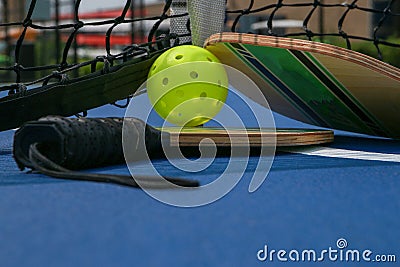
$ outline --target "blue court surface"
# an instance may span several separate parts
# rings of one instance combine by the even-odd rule
[[[216,202],[198,208],[179,208],[160,203],[141,190],[117,185],[52,179],[38,174],[29,174],[19,171],[12,157],[12,131],[0,133],[0,266],[348,266],[399,266],[400,250],[400,141],[377,138],[336,131],[335,141],[323,155],[311,152],[277,154],[268,177],[258,190],[253,193],[248,193],[248,187],[257,158],[251,158],[242,179],[232,191]],[[190,174],[190,179],[197,179],[203,183],[214,179],[226,166],[227,159],[218,157],[207,171]],[[163,160],[155,161],[156,167],[164,174],[181,177],[185,175]],[[110,107],[104,107],[88,113],[92,116],[122,116],[123,112]],[[276,127],[302,127],[307,126],[275,114]],[[128,174],[126,166],[116,166],[96,171]]]

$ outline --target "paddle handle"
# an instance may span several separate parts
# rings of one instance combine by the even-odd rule
[[[121,164],[125,162],[122,145],[122,138],[123,124],[125,123],[131,143],[145,144],[149,157],[153,158],[162,156],[161,152],[161,132],[139,119],[133,118],[69,118],[57,116],[48,116],[39,120],[26,123],[15,133],[14,140],[14,157],[20,169],[24,169],[25,167],[32,168],[29,158],[29,149],[31,145],[37,143],[40,151],[55,163],[68,169],[74,170],[92,168],[117,164]],[[137,153],[137,160],[143,159],[143,153]],[[131,149],[138,151],[143,148],[132,146]]]

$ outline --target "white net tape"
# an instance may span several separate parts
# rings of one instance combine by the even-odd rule
[[[193,45],[202,46],[207,38],[212,34],[222,32],[224,29],[225,16],[226,0],[188,0],[186,4],[186,0],[174,0],[171,9],[171,14],[175,15],[189,12],[190,18],[190,25]],[[171,33],[184,34],[188,33],[187,24],[187,17],[180,17],[171,19]],[[182,42],[190,41],[190,39],[183,38]]]
[[[180,17],[175,17],[171,18],[170,27],[170,32],[173,33],[180,35],[188,34],[189,32],[188,27],[187,29],[188,20],[188,16],[182,16]],[[171,15],[179,15],[184,14],[188,12],[187,8],[187,4],[186,0],[173,0],[171,6]],[[181,43],[186,43],[191,41],[191,40],[190,36],[186,37],[181,37],[180,39]]]
[[[192,40],[193,44],[199,46],[203,46],[205,40],[212,34],[221,32],[224,30],[225,12],[226,0],[188,0],[188,9],[190,17],[191,23]]]

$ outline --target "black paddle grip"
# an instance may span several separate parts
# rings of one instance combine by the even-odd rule
[[[160,149],[161,145],[161,133],[156,129],[148,125],[140,119],[132,118],[69,118],[57,116],[48,116],[35,121],[25,123],[20,129],[16,131],[14,138],[14,157],[17,164],[20,169],[29,168],[33,167],[29,158],[29,149],[31,145],[37,143],[40,152],[55,163],[68,169],[75,170],[93,168],[117,164],[121,164],[125,162],[123,153],[122,142],[122,130],[124,119],[128,126],[130,133],[129,138],[144,138],[147,151],[150,158],[161,157]],[[138,160],[143,159],[143,155],[137,155]]]

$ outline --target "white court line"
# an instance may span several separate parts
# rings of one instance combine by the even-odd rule
[[[326,157],[335,158],[352,159],[373,161],[394,162],[400,163],[400,154],[391,154],[383,153],[369,152],[353,150],[342,149],[323,147],[315,147],[311,148],[292,148],[284,149],[281,151],[300,154],[306,155]]]

